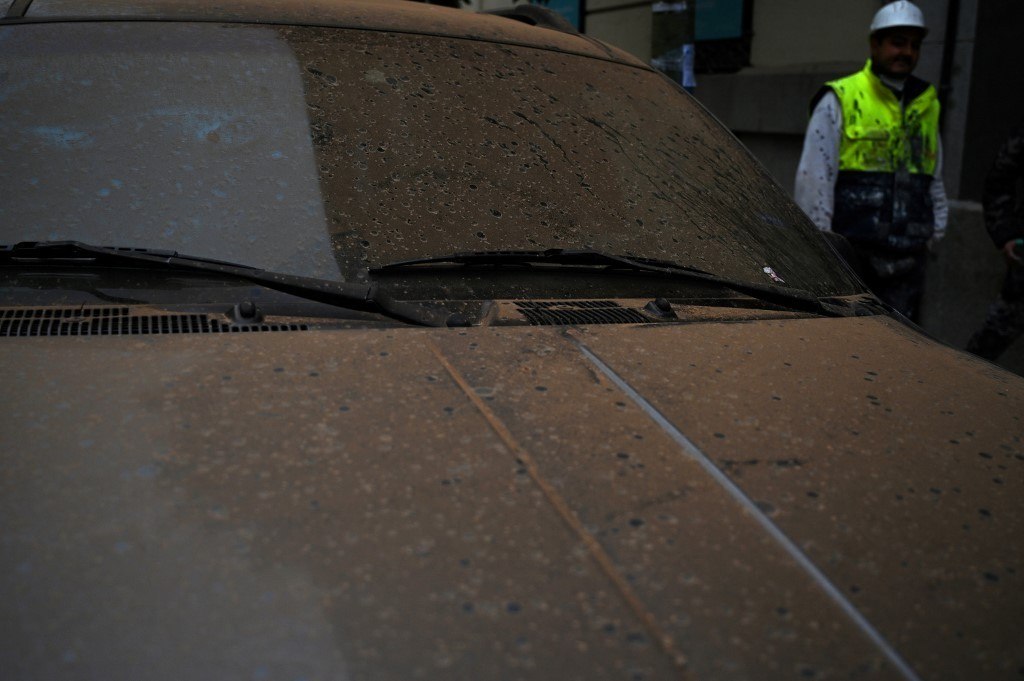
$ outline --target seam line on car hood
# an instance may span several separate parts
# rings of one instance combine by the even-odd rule
[[[570,335],[569,339],[575,344],[581,353],[653,420],[737,502],[741,505],[875,645],[907,680],[920,681],[916,673],[874,626],[856,608],[799,547],[756,505],[754,501],[681,431],[648,401],[580,340]]]
[[[573,533],[579,537],[594,560],[650,634],[679,670],[685,674],[684,678],[693,678],[688,674],[686,657],[675,646],[670,635],[661,629],[655,619],[629,585],[598,541],[588,532],[566,501],[550,483],[541,474],[532,456],[515,438],[509,429],[484,402],[464,377],[451,363],[436,344],[428,340],[427,345],[447,372],[506,446],[526,469],[533,482],[540,488],[546,499]]]

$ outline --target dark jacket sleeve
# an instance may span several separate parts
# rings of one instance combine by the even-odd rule
[[[1024,236],[1024,222],[1019,210],[1018,184],[1024,177],[1024,123],[1012,132],[1000,150],[985,180],[983,202],[986,227],[997,248],[1002,248],[1007,241]]]

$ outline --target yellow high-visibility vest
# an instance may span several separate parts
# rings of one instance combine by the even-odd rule
[[[939,104],[934,86],[930,85],[919,95],[902,106],[896,96],[871,70],[870,58],[862,71],[825,84],[836,93],[842,108],[843,128],[840,146],[839,171],[896,172],[902,170],[914,174],[934,175],[938,151]]]

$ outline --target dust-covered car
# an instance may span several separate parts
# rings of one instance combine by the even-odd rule
[[[397,1],[13,0],[0,24],[0,355],[4,424],[0,432],[0,677],[7,679],[532,679],[1019,678],[1024,666],[1023,380],[926,338],[872,297],[754,159],[688,95],[650,67],[531,8],[490,15]]]

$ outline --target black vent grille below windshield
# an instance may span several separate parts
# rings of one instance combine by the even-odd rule
[[[556,325],[649,323],[653,320],[635,309],[624,308],[612,301],[590,300],[592,301],[524,301],[516,303],[518,310],[532,325]]]
[[[129,307],[77,307],[73,308],[25,308],[0,310],[0,337],[96,336],[119,335],[146,335],[268,332],[281,331],[303,331],[309,328],[303,324],[233,324],[205,314],[167,314],[133,315]]]

